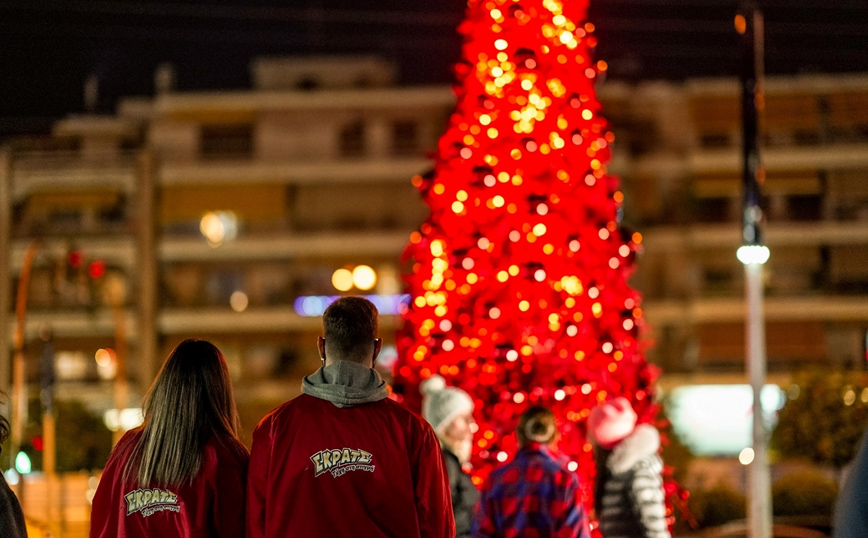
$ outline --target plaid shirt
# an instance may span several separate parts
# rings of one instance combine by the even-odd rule
[[[474,516],[473,538],[590,538],[588,519],[578,498],[578,481],[575,474],[567,470],[539,443],[531,443],[516,454],[515,459],[492,473],[485,486]]]

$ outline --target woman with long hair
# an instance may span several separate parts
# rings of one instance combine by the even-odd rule
[[[227,364],[221,352],[211,343],[199,340],[185,340],[172,351],[145,398],[143,406],[144,425],[127,433],[119,442],[109,459],[93,501],[90,538],[200,537],[239,538],[244,536],[244,511],[248,452],[238,439],[238,418]]]
[[[6,482],[2,472],[0,472],[0,529],[4,538],[26,538],[27,535],[23,513],[18,501]],[[9,434],[9,424],[5,417],[0,414],[0,445],[4,442]]]

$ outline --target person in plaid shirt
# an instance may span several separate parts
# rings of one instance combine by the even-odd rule
[[[487,480],[474,516],[473,538],[591,538],[587,516],[578,498],[578,480],[575,474],[567,470],[550,451],[557,442],[558,434],[553,413],[547,407],[535,406],[526,410],[520,418],[517,434],[521,447],[513,461],[494,471]]]

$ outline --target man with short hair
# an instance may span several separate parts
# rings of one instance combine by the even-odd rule
[[[387,386],[373,366],[383,342],[378,338],[378,314],[375,306],[362,297],[343,297],[328,307],[323,316],[323,334],[316,343],[324,366],[303,380],[302,395],[280,406],[262,419],[254,432],[247,488],[247,538],[302,536],[309,538],[363,537],[368,538],[454,538],[455,531],[448,481],[439,443],[431,427],[420,418],[388,398]]]

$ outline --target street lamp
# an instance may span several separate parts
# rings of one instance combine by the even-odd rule
[[[746,265],[753,264],[762,265],[766,263],[770,256],[770,252],[767,246],[761,245],[744,245],[738,248],[736,255],[739,261]]]
[[[752,458],[744,457],[741,461],[748,466],[749,485],[748,518],[750,538],[769,538],[771,534],[771,502],[769,469],[767,456],[768,436],[763,419],[761,393],[766,378],[766,353],[763,310],[762,267],[769,257],[769,249],[763,244],[761,231],[762,211],[760,207],[762,170],[759,151],[759,112],[764,107],[763,82],[764,62],[763,39],[763,17],[758,7],[751,2],[743,2],[735,18],[735,28],[739,35],[741,58],[740,69],[743,139],[742,153],[743,173],[743,199],[742,244],[736,255],[745,266],[747,314],[745,325],[746,330],[747,368],[753,392]]]

